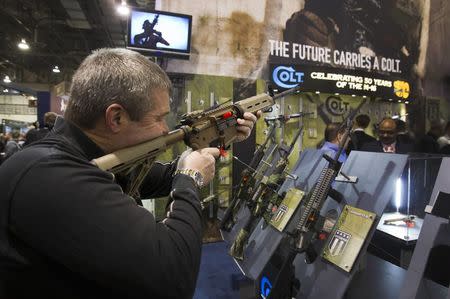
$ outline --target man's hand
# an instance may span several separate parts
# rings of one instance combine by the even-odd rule
[[[177,166],[178,169],[190,169],[198,171],[202,174],[204,186],[205,185],[210,182],[213,178],[215,174],[215,164],[216,158],[218,158],[220,153],[218,148],[204,148],[199,150],[188,152],[189,150],[184,152],[181,156]]]
[[[238,118],[237,121],[238,125],[237,129],[238,133],[236,141],[238,142],[242,141],[246,139],[250,136],[252,130],[258,118],[262,115],[262,111],[258,111],[255,116],[253,113],[245,112],[243,116],[243,119]]]

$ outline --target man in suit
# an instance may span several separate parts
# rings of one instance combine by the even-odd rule
[[[389,118],[385,118],[380,123],[378,132],[379,140],[371,142],[364,144],[361,150],[365,151],[378,152],[394,153],[405,154],[414,151],[414,145],[410,143],[405,143],[397,139],[397,128],[395,120]]]
[[[372,142],[376,141],[376,139],[366,133],[365,134],[365,129],[369,126],[370,122],[370,118],[368,115],[364,114],[359,114],[355,119],[354,124],[354,128],[352,134],[350,135],[351,139],[349,143],[347,153],[348,153],[352,150],[361,150],[363,145],[366,143]]]

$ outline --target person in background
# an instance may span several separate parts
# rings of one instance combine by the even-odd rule
[[[19,142],[20,135],[20,131],[14,131],[8,136],[7,137],[7,141],[4,150],[4,162],[16,153],[23,149]]]
[[[438,120],[434,120],[430,122],[430,128],[426,135],[422,137],[419,141],[417,145],[417,151],[423,153],[438,154],[440,151],[440,147],[438,142],[438,138],[442,135],[443,131],[442,121]]]
[[[159,66],[140,54],[126,49],[100,49],[85,58],[73,76],[69,102],[63,118],[58,118],[52,131],[44,138],[30,145],[6,161],[0,168],[0,180],[2,187],[0,200],[0,298],[32,298],[36,297],[55,298],[193,298],[200,264],[202,237],[200,188],[212,180],[215,173],[215,160],[219,155],[219,148],[206,148],[190,152],[171,163],[154,163],[145,178],[139,191],[143,198],[169,196],[168,214],[163,221],[157,222],[153,214],[136,203],[115,180],[116,176],[95,166],[92,159],[157,138],[168,133],[165,117],[169,112],[169,98],[171,83],[167,75]],[[237,120],[237,140],[242,141],[249,136],[257,117],[250,113],[244,113],[243,118]]]
[[[0,165],[3,162],[5,154],[4,151],[7,140],[6,139],[6,135],[5,135],[2,133],[0,133]]]
[[[44,115],[44,127],[42,128],[38,128],[30,129],[27,133],[25,137],[24,147],[32,143],[45,137],[52,129],[55,123],[56,119],[58,115],[56,113],[52,112],[46,112]]]
[[[348,145],[347,154],[352,150],[360,150],[365,143],[373,142],[377,140],[369,134],[365,133],[366,128],[370,125],[370,117],[366,114],[361,114],[356,116],[353,127],[353,131],[350,136],[351,139]]]
[[[26,134],[21,132],[19,134],[18,143],[23,149],[24,145],[24,144],[26,140]]]
[[[415,142],[414,140],[408,132],[406,122],[400,119],[397,119],[395,120],[396,124],[398,133],[397,136],[397,140],[400,142],[410,144],[413,146],[414,146]]]
[[[449,146],[450,144],[450,121],[448,121],[444,129],[444,135],[443,135],[437,139],[438,145],[439,143],[440,150],[446,146]]]
[[[0,133],[0,153],[3,153],[4,151],[5,146],[6,142],[6,138],[4,134],[2,133]]]
[[[341,128],[341,130],[339,130],[340,123],[331,123],[326,126],[326,128],[324,132],[324,137],[325,141],[321,148],[319,149],[326,151],[332,151],[334,155],[338,152],[339,146],[341,141],[342,141],[345,130],[345,128]],[[341,153],[339,157],[339,162],[343,163],[347,160],[347,155],[345,151],[345,145],[344,144],[344,148]],[[331,157],[334,158],[334,156]]]
[[[440,154],[446,155],[450,155],[450,144],[449,144],[447,145],[446,145],[440,149]]]
[[[403,142],[397,139],[397,128],[395,120],[391,118],[386,118],[381,121],[379,125],[378,132],[379,140],[374,141],[364,144],[361,150],[363,151],[378,152],[393,153],[406,154],[414,151],[414,147],[413,144]]]

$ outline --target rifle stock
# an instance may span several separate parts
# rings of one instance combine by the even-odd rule
[[[103,170],[109,171],[114,173],[118,173],[123,171],[135,164],[142,162],[149,158],[153,158],[167,149],[167,147],[179,141],[182,141],[191,128],[188,127],[184,127],[170,132],[166,135],[161,136],[154,139],[128,148],[122,149],[98,158],[92,160],[91,162],[98,167]]]

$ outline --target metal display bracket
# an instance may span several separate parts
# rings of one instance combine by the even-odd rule
[[[358,181],[358,177],[356,176],[350,176],[341,171],[340,171],[338,175],[336,176],[335,181],[339,182],[348,183],[352,183],[356,184]]]

